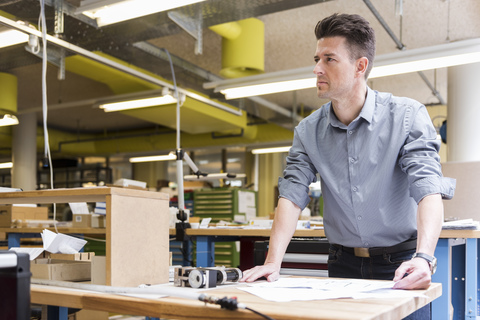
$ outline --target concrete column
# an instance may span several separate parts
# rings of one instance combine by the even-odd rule
[[[480,63],[476,63],[448,68],[448,101],[447,114],[448,118],[447,127],[447,159],[449,162],[460,161],[480,161],[480,142],[478,138],[478,129],[480,117]]]
[[[21,188],[24,190],[36,190],[37,178],[37,149],[36,136],[37,130],[36,113],[30,113],[26,114],[18,115],[19,124],[12,127],[12,159],[13,163],[12,174],[12,187]]]

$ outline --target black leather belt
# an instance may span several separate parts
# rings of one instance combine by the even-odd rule
[[[357,248],[359,247],[346,247],[341,245],[333,244],[335,246],[339,247],[344,251],[353,254],[358,257],[366,257],[366,258],[379,255],[388,254],[406,251],[416,249],[417,239],[411,239],[393,246],[387,247]]]

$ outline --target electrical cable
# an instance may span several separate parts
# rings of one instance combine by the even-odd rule
[[[267,315],[257,311],[251,308],[247,307],[245,307],[245,309],[250,311],[266,319],[271,320],[275,320],[275,319]]]
[[[47,30],[45,12],[45,0],[40,0],[40,14],[39,21],[38,25],[41,30],[42,34],[42,45],[43,49],[42,56],[42,103],[43,119],[44,141],[44,160],[48,161],[50,177],[50,188],[54,190],[53,176],[53,172],[51,154],[50,150],[47,123],[48,108],[47,105],[47,76],[46,78],[47,70]],[[53,215],[54,225],[56,233],[58,233],[56,217],[56,203],[53,203]]]

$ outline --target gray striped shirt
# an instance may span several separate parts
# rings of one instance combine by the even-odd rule
[[[324,223],[326,235],[330,242],[352,247],[383,247],[397,244],[416,235],[416,219],[417,203],[427,195],[439,193],[446,199],[452,198],[455,187],[455,180],[442,176],[438,153],[440,145],[435,130],[425,107],[417,101],[408,98],[396,97],[388,93],[382,93],[368,89],[367,98],[359,116],[347,126],[338,121],[329,102],[300,122],[295,129],[293,144],[288,156],[283,178],[279,179],[280,196],[290,200],[303,209],[310,201],[308,194],[310,183],[316,181],[316,172],[320,175],[324,205]]]

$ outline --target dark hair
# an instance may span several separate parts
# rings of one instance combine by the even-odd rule
[[[350,54],[351,60],[356,60],[362,57],[366,57],[369,61],[367,69],[365,73],[366,80],[372,68],[375,55],[375,33],[369,22],[359,15],[353,14],[338,14],[336,13],[318,22],[315,28],[315,33],[317,40],[323,38],[340,36],[345,38]]]

